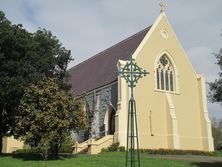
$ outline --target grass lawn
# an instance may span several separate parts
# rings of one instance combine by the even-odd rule
[[[126,165],[124,164],[125,154],[122,152],[112,152],[108,153],[104,153],[97,155],[83,155],[64,157],[58,160],[54,160],[42,161],[40,157],[29,156],[29,155],[24,156],[20,156],[16,155],[17,156],[9,155],[1,155],[0,160],[0,167],[123,167]],[[186,161],[169,160],[165,159],[151,158],[142,155],[141,158],[141,167],[195,167],[200,167],[205,166],[203,167],[211,166],[210,164],[202,164],[194,163]],[[217,165],[212,163],[212,167],[216,165],[216,167],[217,167]]]

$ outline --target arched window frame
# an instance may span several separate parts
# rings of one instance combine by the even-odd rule
[[[166,51],[163,51],[157,56],[155,61],[154,64],[154,73],[155,90],[157,91],[173,93],[179,94],[179,74],[174,61],[170,53],[165,50]],[[166,86],[167,86],[166,81],[165,75],[166,73],[166,68],[165,71],[163,73],[163,78],[161,78],[161,68],[157,67],[161,64],[159,64],[160,58],[163,56],[165,56],[169,62],[167,63],[170,63],[172,70],[167,71],[168,75],[168,85],[169,87],[167,91]],[[173,89],[172,91],[171,86],[170,73],[172,73],[173,77]],[[161,79],[163,80],[165,81],[161,82]],[[159,76],[159,80],[158,82],[158,78]],[[158,84],[159,81],[159,86]],[[162,85],[160,84],[163,83]]]

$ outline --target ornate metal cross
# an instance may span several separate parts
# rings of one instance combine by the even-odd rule
[[[149,73],[145,71],[147,70],[141,70],[143,69],[139,67],[136,63],[134,59],[130,59],[124,67],[118,70],[118,74],[125,79],[128,84],[128,87],[132,88],[136,86],[136,84],[140,78],[141,78],[147,74]]]
[[[118,75],[119,75],[125,79],[128,84],[128,88],[129,86],[131,89],[131,96],[129,100],[128,111],[127,133],[127,138],[126,153],[126,157],[125,166],[128,167],[128,164],[130,164],[130,167],[136,167],[136,166],[140,167],[140,159],[139,150],[138,131],[137,125],[136,106],[136,102],[134,98],[133,89],[136,85],[139,79],[148,74],[149,74],[146,70],[142,70],[136,63],[134,59],[130,59],[124,67],[119,69],[118,71]],[[128,154],[130,151],[130,157]],[[136,149],[135,151],[135,146],[137,146]],[[137,150],[137,154],[136,156],[136,152]]]
[[[166,6],[163,2],[162,2],[159,3],[161,10],[160,11],[161,13],[165,10]]]

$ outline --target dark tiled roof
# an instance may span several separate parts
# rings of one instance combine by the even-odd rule
[[[76,97],[77,96],[85,92],[89,92],[90,91],[108,84],[113,82],[117,80],[117,63],[119,59],[124,60],[128,60],[130,57],[134,52],[141,42],[149,30],[151,26],[147,28],[122,41],[111,47],[99,53],[85,61],[75,66],[69,70],[70,78],[71,85],[75,92]]]

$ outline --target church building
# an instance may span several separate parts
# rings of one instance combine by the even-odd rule
[[[102,149],[107,147],[114,143],[118,143],[122,146],[126,147],[127,131],[128,105],[130,90],[125,80],[117,75],[118,68],[123,67],[132,57],[141,68],[149,71],[149,74],[141,79],[139,81],[134,89],[134,93],[137,107],[137,119],[139,146],[142,149],[173,149],[190,150],[213,151],[214,149],[211,128],[211,123],[209,119],[206,100],[206,95],[205,80],[203,75],[197,74],[175,34],[165,14],[162,10],[160,14],[152,25],[81,63],[73,67],[69,71],[71,77],[70,82],[77,98],[84,98],[86,103],[85,108],[90,118],[90,128],[76,135],[78,141],[74,147],[74,154],[86,150],[91,154],[98,154]],[[10,152],[23,147],[23,143],[12,138],[5,138],[3,142],[3,152]]]
[[[214,151],[211,124],[208,115],[206,100],[206,95],[205,80],[203,75],[197,74],[175,34],[165,14],[162,10],[161,13],[152,25],[83,62],[75,66],[69,70],[71,76],[70,82],[77,98],[85,96],[86,104],[86,109],[91,117],[91,122],[89,131],[80,133],[78,136],[79,143],[75,146],[77,152],[87,148],[91,154],[100,152],[102,148],[109,146],[110,144],[118,142],[122,146],[126,146],[127,132],[128,105],[129,95],[130,91],[125,80],[117,75],[118,68],[123,67],[129,59],[133,58],[140,67],[149,71],[149,75],[140,79],[135,88],[135,98],[137,106],[137,115],[139,146],[142,149],[172,149],[191,150]]]

